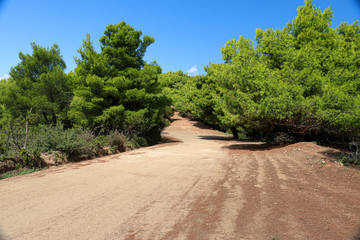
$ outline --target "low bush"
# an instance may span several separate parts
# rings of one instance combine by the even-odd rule
[[[116,130],[115,131],[111,131],[106,137],[106,142],[111,149],[115,152],[120,151],[118,152],[123,152],[127,150],[128,146],[128,140],[126,136],[122,133]]]
[[[40,156],[40,152],[37,150],[33,151],[32,153],[27,150],[28,149],[22,148],[20,152],[20,154],[18,164],[20,164],[23,166],[25,166],[31,168],[40,168],[45,167],[45,163],[41,160]]]
[[[11,121],[13,122],[9,122],[5,125],[1,126],[0,131],[0,161],[8,160],[10,159],[14,161],[20,157],[20,153],[21,149],[24,145],[25,134],[25,130],[20,121]]]
[[[0,161],[3,161],[5,158],[7,150],[6,149],[5,145],[5,141],[2,135],[0,135]]]
[[[17,125],[13,122],[0,129],[0,161],[11,160],[19,167],[34,168],[41,168],[45,165],[40,157],[40,153],[62,152],[69,161],[77,161],[94,157],[108,154],[108,147],[114,153],[127,151],[126,150],[150,145],[160,140],[160,130],[155,127],[147,131],[147,135],[142,135],[129,131],[126,134],[117,130],[106,132],[102,132],[95,135],[92,131],[78,127],[70,128],[65,128],[61,123],[54,126],[48,125],[41,125],[29,128],[27,149],[24,148],[25,132],[24,126],[20,121]]]
[[[76,159],[82,156],[86,157],[90,157],[95,156],[98,148],[103,147],[97,144],[95,135],[91,131],[78,128],[63,129],[63,125],[59,124],[55,126],[41,126],[35,129],[31,135],[31,138],[29,144],[29,149],[32,150],[38,149],[41,152],[60,151],[65,153],[69,159]]]
[[[45,152],[60,151],[67,155],[69,160],[74,160],[82,158],[90,158],[96,155],[99,149],[104,147],[106,145],[106,141],[102,141],[95,136],[91,131],[78,128],[74,128],[64,129],[63,125],[59,124],[55,126],[50,126],[42,125],[30,128],[29,132],[27,149],[23,149],[25,136],[23,126],[20,124],[9,124],[0,130],[0,160],[10,159],[24,167],[43,167],[39,160],[41,152]]]

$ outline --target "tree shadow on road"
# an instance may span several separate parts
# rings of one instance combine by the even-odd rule
[[[341,152],[338,150],[331,149],[327,149],[327,150],[319,152],[321,154],[328,158],[329,158],[336,160],[334,159],[338,160],[341,159]]]
[[[193,126],[194,126],[201,129],[212,129],[213,131],[213,128],[210,128],[212,127],[204,123],[196,121],[194,121]]]
[[[197,137],[203,140],[216,140],[227,141],[231,141],[236,140],[233,137],[229,136],[225,136],[209,135],[204,135]]]
[[[173,122],[181,120],[180,118],[170,118],[170,121]]]
[[[248,142],[246,142],[239,144],[235,144],[227,146],[223,146],[222,148],[225,148],[231,150],[239,150],[258,151],[266,151],[280,148],[288,146],[290,144],[278,144],[260,143],[256,142],[252,143]]]
[[[167,136],[163,136],[162,134],[162,138],[160,143],[158,144],[173,143],[180,143],[184,141],[179,140],[179,139]]]

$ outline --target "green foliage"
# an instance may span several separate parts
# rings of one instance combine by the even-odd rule
[[[37,149],[32,152],[34,153],[30,153],[27,149],[23,148],[22,148],[20,152],[21,165],[24,167],[34,168],[35,167],[40,167],[38,168],[44,167],[44,163],[42,161],[40,157],[40,153]]]
[[[146,145],[148,144],[148,139],[134,135],[131,140],[121,132],[115,130],[106,135],[94,135],[91,131],[80,128],[66,128],[60,123],[54,126],[48,125],[41,125],[29,128],[29,142],[27,150],[22,147],[22,141],[24,133],[23,128],[15,123],[11,123],[0,130],[0,161],[7,159],[12,160],[17,163],[17,168],[24,167],[32,168],[37,167],[44,167],[44,163],[40,160],[40,152],[46,152],[50,153],[55,152],[62,152],[69,161],[77,161],[85,158],[89,158],[107,153],[104,149],[108,146],[116,152],[122,152],[128,149]]]
[[[126,136],[122,133],[116,130],[115,131],[111,131],[107,137],[107,145],[111,147],[114,151],[115,152],[119,151],[120,152],[124,152],[128,148],[127,143],[128,145],[128,140]]]
[[[298,16],[287,24],[283,29],[256,30],[256,43],[242,37],[237,40],[230,40],[221,49],[222,55],[225,62],[220,64],[211,64],[205,68],[207,75],[181,81],[180,87],[176,86],[178,77],[174,74],[169,74],[165,83],[177,109],[197,117],[209,123],[214,124],[226,129],[231,129],[235,137],[239,131],[250,136],[261,136],[268,139],[275,138],[291,139],[293,141],[302,139],[344,143],[359,139],[360,127],[360,100],[359,96],[360,84],[359,78],[360,74],[360,28],[357,22],[351,24],[343,23],[336,29],[331,28],[333,15],[330,8],[323,10],[317,9],[311,0],[306,0],[305,5],[298,8]]]
[[[208,76],[197,76],[191,77],[181,71],[176,72],[169,72],[160,76],[160,82],[162,86],[163,93],[170,98],[173,105],[176,110],[182,114],[187,115],[191,115],[196,116],[200,118],[208,123],[213,124],[218,124],[218,120],[213,113],[214,103],[213,92],[216,91],[215,86],[212,82],[210,82]]]
[[[124,22],[114,25],[111,24],[107,26],[103,36],[100,38],[102,54],[110,67],[111,76],[116,76],[128,68],[141,69],[145,65],[145,61],[143,60],[147,47],[155,41],[153,37],[148,36],[144,35],[142,40],[140,38],[143,32],[135,30]]]
[[[96,138],[90,131],[77,128],[64,129],[62,125],[60,124],[54,126],[40,126],[32,130],[32,134],[30,139],[29,150],[37,150],[41,152],[45,152],[58,151],[64,152],[70,159],[75,159],[80,157],[83,155],[89,157],[95,156],[98,145],[96,143]]]
[[[280,115],[276,124],[285,126],[292,131],[306,135],[342,135],[349,130],[359,129],[358,96],[358,60],[358,50],[352,42],[360,37],[357,24],[349,25],[344,23],[337,29],[331,29],[332,12],[329,8],[322,12],[313,5],[311,1],[305,1],[305,6],[299,7],[298,16],[281,31],[269,29],[267,31],[257,30],[258,51],[261,55],[261,59],[274,76],[287,86],[287,93],[292,92],[289,98],[283,100],[294,105],[287,110],[285,109],[279,112],[288,113],[286,117]],[[357,31],[359,36],[354,36]]]
[[[19,162],[22,167],[43,167],[43,163],[40,159],[40,153],[42,152],[63,151],[70,159],[75,159],[83,155],[89,157],[96,155],[98,149],[103,147],[106,143],[105,141],[102,145],[98,145],[95,136],[90,131],[77,128],[64,129],[63,124],[58,124],[54,126],[48,125],[31,126],[29,132],[29,142],[27,150],[23,148],[23,144],[25,132],[24,126],[21,121],[17,121],[6,124],[0,131],[1,160],[8,159]]]
[[[16,159],[19,155],[20,152],[24,145],[25,127],[24,121],[18,118],[11,121],[7,121],[0,129],[0,146],[1,144],[3,150],[1,158],[4,159]]]
[[[219,91],[214,81],[208,76],[199,76],[191,77],[191,79],[185,86],[186,91],[184,94],[186,101],[187,111],[191,112],[191,115],[195,116],[212,125],[217,125],[221,124],[219,119],[222,114],[221,110],[215,109],[216,101]]]
[[[78,52],[80,54],[80,58],[75,57],[75,61],[77,65],[76,73],[81,76],[92,75],[96,75],[102,77],[104,77],[109,73],[110,69],[102,55],[96,52],[92,42],[89,34],[87,34],[85,39],[83,41],[82,48],[79,49]]]
[[[161,130],[169,123],[163,117],[169,110],[170,100],[163,94],[157,77],[161,72],[160,66],[155,62],[148,64],[143,60],[147,47],[154,42],[153,37],[145,36],[141,39],[142,32],[135,30],[124,22],[115,25],[109,25],[100,39],[101,45],[101,53],[95,51],[89,36],[84,40],[83,45],[79,50],[80,58],[76,60],[77,64],[76,73],[74,96],[70,110],[69,115],[78,126],[87,127],[106,133],[117,130],[125,133],[127,137],[142,136],[154,136],[159,139]]]
[[[32,119],[37,123],[56,124],[58,119],[62,120],[66,119],[66,112],[71,100],[71,91],[67,76],[64,72],[66,66],[60,54],[60,50],[55,43],[50,49],[39,46],[34,43],[30,43],[33,51],[32,55],[20,53],[19,56],[21,62],[10,71],[10,78],[1,82],[1,90],[2,95],[0,99],[0,105],[5,109],[5,113],[12,118],[28,118],[31,111]]]
[[[77,66],[75,72],[63,73],[66,67],[56,43],[50,49],[31,43],[33,54],[19,54],[20,63],[10,70],[10,79],[0,81],[0,159],[19,159],[19,164],[31,167],[40,166],[38,159],[39,151],[64,151],[69,157],[93,156],[106,145],[117,151],[152,144],[160,139],[160,131],[170,123],[165,118],[173,114],[172,106],[182,114],[195,116],[219,128],[231,130],[235,138],[239,133],[269,139],[286,139],[293,141],[302,139],[346,143],[350,148],[360,143],[360,28],[357,21],[353,24],[343,23],[336,29],[331,27],[333,14],[330,8],[321,11],[309,0],[305,0],[305,5],[298,8],[298,15],[282,29],[257,29],[255,42],[241,37],[227,42],[221,49],[224,63],[214,64],[205,67],[207,75],[191,77],[181,71],[163,74],[160,66],[155,61],[149,64],[143,59],[147,49],[154,42],[154,38],[146,35],[123,22],[107,26],[100,40],[101,51],[97,53],[89,34],[84,40],[82,46],[78,51],[80,57],[75,59]],[[28,122],[30,126],[28,149],[23,149],[26,133],[25,126]]]
[[[25,166],[32,167],[42,165],[39,161],[39,152],[63,151],[71,160],[86,157],[91,157],[101,152],[105,146],[109,146],[116,151],[123,151],[129,147],[145,146],[159,141],[161,130],[170,123],[164,117],[170,115],[170,99],[163,94],[158,78],[162,71],[159,65],[155,62],[148,64],[143,59],[147,47],[154,42],[154,38],[149,36],[143,36],[141,31],[135,30],[124,22],[107,26],[103,37],[100,38],[101,52],[97,54],[88,34],[79,51],[80,57],[75,59],[77,66],[74,73],[64,74],[66,65],[60,54],[60,50],[56,44],[49,48],[44,48],[31,42],[32,54],[19,53],[20,63],[10,70],[10,78],[6,80],[0,80],[0,160],[11,159],[17,161],[17,166]],[[25,140],[28,139],[27,149],[23,148]],[[30,126],[27,133],[26,126]]]
[[[7,155],[7,150],[5,141],[5,137],[3,133],[1,131],[0,134],[0,161],[3,161],[4,160],[6,155]]]
[[[162,92],[168,99],[169,104],[166,108],[165,114],[168,118],[173,115],[174,107],[178,111],[185,114],[188,111],[186,101],[183,95],[185,92],[183,88],[189,79],[189,76],[185,74],[180,70],[176,72],[170,72],[163,74],[159,75],[159,82],[161,86]]]

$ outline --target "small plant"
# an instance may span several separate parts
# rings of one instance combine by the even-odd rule
[[[112,147],[110,147],[110,151],[113,153],[116,153],[116,149]]]
[[[5,159],[6,149],[5,144],[5,140],[3,140],[1,134],[0,137],[0,161],[4,160]]]
[[[127,144],[127,140],[126,136],[122,133],[116,130],[111,132],[110,132],[108,136],[107,137],[107,141],[110,147],[110,150],[113,152],[118,152],[116,151],[122,152],[126,151],[127,147],[128,148]]]
[[[32,152],[34,153],[31,153],[27,150],[29,149],[22,148],[20,152],[20,156],[21,164],[22,166],[31,168],[38,167],[43,167],[43,163],[40,157],[40,153],[37,149]]]
[[[339,162],[346,166],[353,165],[360,165],[360,161],[356,158],[352,157],[354,156],[348,155],[342,155],[341,160],[340,158]]]
[[[108,137],[104,135],[100,135],[96,137],[94,141],[95,147],[98,150],[102,149],[102,148],[108,144],[107,138]]]
[[[23,148],[22,148],[20,152],[20,156],[22,163],[23,166],[29,166],[31,161],[31,158],[29,154],[27,149]]]

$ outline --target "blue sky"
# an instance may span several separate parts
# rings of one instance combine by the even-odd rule
[[[303,0],[269,0],[247,1],[240,0],[206,1],[201,0],[163,1],[157,0],[147,1],[139,0],[135,1],[107,0],[98,1],[90,0],[64,0],[60,1],[42,0],[0,0],[0,78],[9,73],[10,68],[16,66],[19,62],[18,55],[20,51],[24,53],[31,53],[30,43],[34,42],[47,48],[57,42],[67,66],[66,73],[77,67],[73,58],[78,56],[77,50],[88,32],[97,50],[101,49],[98,42],[108,24],[115,24],[124,21],[136,29],[142,31],[144,35],[154,36],[156,42],[149,47],[145,57],[146,61],[151,62],[155,60],[160,64],[164,72],[181,70],[190,74],[205,74],[203,68],[210,63],[222,63],[220,48],[229,40],[236,39],[241,35],[254,41],[256,28],[282,28],[297,15],[297,7],[305,4]],[[352,23],[360,18],[360,5],[358,0],[313,0],[314,4],[322,10],[330,5],[334,13],[333,27],[337,27],[342,21]]]

